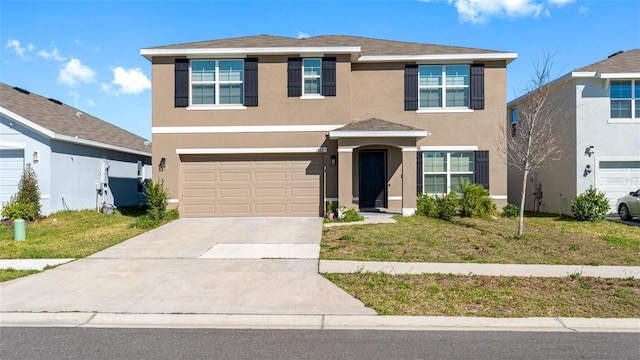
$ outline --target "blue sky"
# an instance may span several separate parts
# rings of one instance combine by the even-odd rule
[[[1,0],[0,8],[0,81],[61,101],[146,138],[151,139],[151,65],[139,53],[140,48],[212,39],[260,34],[267,34],[291,37],[340,34],[517,52],[520,56],[508,66],[507,99],[516,98],[528,84],[535,60],[545,53],[553,53],[554,74],[559,75],[603,59],[617,51],[640,47],[640,1],[606,0],[589,1],[571,0],[417,0],[265,1],[59,1]]]

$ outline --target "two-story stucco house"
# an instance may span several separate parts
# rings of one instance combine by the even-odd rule
[[[564,144],[569,153],[563,160],[550,162],[548,166],[530,175],[525,209],[566,214],[570,213],[570,203],[576,196],[593,187],[606,194],[613,213],[618,198],[640,188],[640,48],[617,53],[601,61],[575,70],[552,82],[554,104],[559,104],[557,121],[567,128]],[[520,204],[522,173],[509,165],[509,203]],[[518,104],[530,94],[526,94],[508,104],[508,122],[517,122]]]
[[[507,203],[506,164],[495,151],[499,128],[506,115],[506,66],[518,56],[514,53],[347,36],[320,36],[301,39],[261,35],[164,46],[142,49],[141,54],[152,62],[153,158],[160,171],[154,171],[154,177],[164,178],[172,196],[171,202],[187,217],[236,216],[322,216],[328,201],[355,209],[415,213],[417,193],[443,194],[452,191],[463,179],[484,185],[499,205]]]

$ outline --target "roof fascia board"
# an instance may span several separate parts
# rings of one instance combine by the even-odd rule
[[[55,137],[56,134],[52,131],[33,122],[25,118],[20,115],[9,110],[1,106],[0,107],[0,114],[4,115],[10,118],[24,126],[50,139]]]
[[[361,52],[361,46],[329,46],[325,47],[267,47],[227,48],[182,48],[160,49],[141,49],[140,54],[151,61],[153,56],[202,56],[213,55],[217,56],[232,55],[245,55],[249,54],[256,55],[310,54],[316,54],[320,53],[327,54],[351,54]]]
[[[391,137],[395,138],[404,137],[411,137],[420,138],[428,136],[429,132],[420,130],[412,131],[342,131],[338,130],[336,131],[330,131],[328,136],[332,139],[347,138],[361,138],[366,137],[370,138],[385,137]]]
[[[568,73],[548,83],[546,86],[554,87],[559,84],[564,82],[568,82],[570,79],[575,78],[574,73]],[[514,99],[507,103],[507,107],[510,107],[519,102],[527,98],[532,91],[530,91]]]
[[[590,78],[611,79],[633,79],[640,78],[640,72],[616,73],[607,73],[592,71],[594,72],[572,72],[571,75],[574,78]]]
[[[142,151],[104,143],[65,135],[56,134],[52,139],[57,140],[63,142],[71,143],[93,147],[122,152],[152,157],[152,153]]]
[[[374,55],[360,56],[357,62],[405,62],[409,61],[422,62],[459,61],[490,60],[505,60],[509,63],[517,58],[518,54],[516,53],[485,53],[481,54],[443,54],[421,55],[381,55],[383,56]]]

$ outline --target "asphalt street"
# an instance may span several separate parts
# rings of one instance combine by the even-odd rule
[[[0,328],[0,358],[4,360],[21,359],[228,359],[450,359],[640,359],[640,334],[636,333],[471,332],[438,331],[352,331],[306,330],[222,330],[200,329],[120,329],[86,328],[6,328]]]

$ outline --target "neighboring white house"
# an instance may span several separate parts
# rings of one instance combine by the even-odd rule
[[[613,212],[617,212],[615,199],[640,188],[640,49],[633,49],[625,52],[618,52],[599,62],[575,70],[552,82],[554,89],[552,96],[561,97],[553,102],[562,104],[557,121],[564,122],[568,130],[565,140],[570,152],[564,160],[549,163],[549,167],[530,174],[525,209],[554,213],[569,213],[571,200],[593,186],[606,194]],[[510,164],[508,168],[508,202],[520,205],[522,174]],[[508,103],[508,122],[515,121],[518,105],[529,94],[525,95]]]
[[[17,190],[19,180],[26,165],[30,164],[37,174],[43,215],[66,209],[85,209],[100,208],[105,204],[113,204],[117,207],[144,204],[145,198],[142,189],[143,182],[151,177],[151,147],[149,142],[138,136],[51,98],[47,98],[19,88],[0,83],[0,206],[6,203]]]

